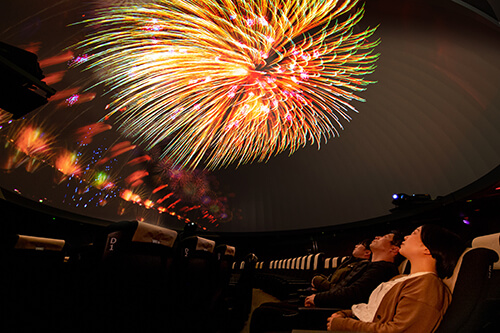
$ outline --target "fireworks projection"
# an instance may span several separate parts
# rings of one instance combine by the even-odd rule
[[[308,143],[318,145],[337,135],[344,121],[350,121],[349,111],[356,111],[351,101],[365,101],[356,94],[365,90],[367,85],[376,81],[367,81],[364,76],[373,73],[378,55],[372,52],[379,41],[369,41],[376,28],[354,29],[363,17],[364,10],[357,0],[223,0],[214,1],[162,0],[152,3],[127,1],[122,5],[99,10],[96,16],[85,21],[92,32],[76,47],[89,57],[84,65],[96,72],[101,82],[109,87],[113,99],[107,119],[116,113],[122,133],[136,137],[136,142],[150,148],[160,144],[163,148],[162,157],[167,156],[176,165],[191,169],[200,165],[212,169],[257,161],[263,162],[287,149],[291,154]]]
[[[135,219],[161,222],[158,214],[168,213],[182,223],[195,221],[205,230],[215,228],[232,220],[233,214],[227,204],[227,198],[213,191],[217,188],[217,183],[206,171],[192,171],[176,169],[165,158],[157,163],[157,156],[144,155],[141,149],[127,141],[113,141],[110,146],[105,146],[94,141],[95,137],[108,133],[112,138],[111,126],[104,123],[90,124],[73,130],[74,144],[69,141],[63,142],[56,134],[56,130],[49,127],[46,123],[32,119],[22,119],[15,122],[9,121],[0,127],[0,172],[11,173],[16,169],[23,167],[37,179],[41,179],[43,168],[52,172],[55,185],[41,191],[44,196],[36,201],[50,203],[61,197],[63,204],[79,209],[92,209],[92,207],[117,206],[116,217],[135,212]],[[50,188],[59,190],[63,193],[51,193]],[[62,146],[73,146],[72,150]],[[17,186],[13,190],[20,193]],[[25,173],[23,177],[31,177]]]

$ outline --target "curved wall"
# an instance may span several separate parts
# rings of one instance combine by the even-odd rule
[[[222,232],[267,232],[304,229],[346,224],[387,215],[392,207],[391,197],[394,192],[427,193],[434,198],[447,195],[460,189],[486,174],[500,164],[500,27],[466,8],[448,0],[398,0],[368,0],[365,5],[366,12],[361,26],[379,26],[375,35],[382,42],[375,50],[381,54],[375,73],[368,78],[379,81],[360,94],[367,103],[354,103],[360,114],[351,114],[353,121],[344,124],[345,130],[318,150],[312,146],[301,149],[291,156],[280,155],[263,164],[244,165],[236,169],[230,167],[213,173],[223,193],[231,193],[230,204],[237,213],[233,219],[214,230]],[[67,0],[47,8],[42,2],[26,0],[8,3],[5,13],[9,14],[0,26],[0,32],[4,41],[18,45],[37,43],[41,44],[41,57],[77,41],[82,31],[65,25],[76,20],[82,15],[80,1]],[[21,189],[23,194],[34,199],[51,194],[55,198],[48,205],[59,206],[62,197],[46,169],[32,175],[15,169],[9,173],[0,173],[0,185],[10,190]],[[37,112],[42,117],[47,113],[46,121],[98,121],[97,110],[102,110],[105,104],[97,98],[83,109],[69,109],[61,116],[48,108]],[[115,221],[136,218],[136,211],[132,209],[122,216],[116,214],[119,205],[110,203],[105,207],[83,208],[62,206],[79,214]],[[177,220],[162,218],[162,225],[181,230],[182,226]],[[69,88],[81,83],[82,77],[71,71]]]

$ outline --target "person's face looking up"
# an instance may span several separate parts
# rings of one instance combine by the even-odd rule
[[[421,227],[417,227],[410,235],[405,236],[405,240],[402,242],[401,246],[400,253],[407,258],[409,258],[415,255],[425,253],[429,251],[423,243],[421,237]]]
[[[392,243],[394,235],[393,233],[390,233],[383,236],[376,236],[375,238],[370,245],[370,248],[373,252],[374,248],[376,250],[382,250],[391,248],[393,245]]]
[[[365,258],[369,257],[370,253],[371,253],[369,249],[368,249],[362,244],[357,244],[354,249],[352,253],[353,257],[360,258]]]

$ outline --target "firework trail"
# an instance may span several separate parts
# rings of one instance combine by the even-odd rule
[[[4,128],[3,127],[2,124],[5,123],[6,123],[12,119],[12,114],[0,108],[0,129]]]
[[[344,121],[350,121],[349,111],[356,111],[350,101],[365,101],[355,94],[374,81],[365,80],[364,76],[373,73],[378,55],[372,52],[378,41],[368,42],[376,27],[354,33],[354,27],[362,18],[364,10],[357,0],[224,0],[213,1],[164,0],[154,2],[112,7],[99,11],[97,16],[84,22],[94,31],[76,47],[89,55],[86,65],[97,73],[101,81],[110,87],[114,100],[107,118],[116,112],[120,130],[150,148],[159,144],[164,145],[163,156],[168,156],[175,164],[191,169],[203,163],[207,169],[214,169],[234,163],[238,165],[255,161],[262,162],[288,149],[291,154],[306,143],[317,144],[336,136]]]
[[[24,164],[27,172],[35,172],[41,165],[54,156],[56,140],[57,136],[54,129],[47,129],[42,125],[33,123],[23,120],[19,120],[10,127],[6,136],[7,144],[13,143],[15,150],[13,155],[14,167],[17,168]]]
[[[55,158],[54,162],[54,166],[61,174],[56,178],[56,182],[59,184],[71,176],[78,176],[82,173],[81,167],[79,164],[78,152],[70,151],[65,149],[61,149],[61,151]]]

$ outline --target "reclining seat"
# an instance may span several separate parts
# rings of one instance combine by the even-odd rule
[[[2,245],[2,264],[3,264],[0,296],[3,316],[2,324],[5,328],[4,332],[13,331],[43,330],[62,326],[59,315],[67,304],[64,303],[65,283],[67,275],[65,264],[66,242],[61,239],[46,238],[23,235],[11,235]]]
[[[230,302],[229,313],[226,319],[227,319],[220,331],[229,333],[240,332],[244,327],[245,323],[249,318],[252,306],[253,296],[253,291],[255,279],[255,268],[258,258],[254,253],[248,253],[240,263],[240,273],[237,280],[232,287],[230,294]]]
[[[443,319],[435,333],[444,333],[495,332],[483,326],[486,321],[499,323],[497,318],[486,318],[484,317],[488,312],[491,313],[491,305],[486,302],[489,295],[492,277],[493,265],[499,258],[497,252],[487,246],[477,245],[473,243],[474,247],[466,249],[459,260],[452,276],[444,281],[452,292],[452,301],[443,318]],[[498,299],[495,307],[498,315]],[[496,242],[500,234],[496,234]]]
[[[215,261],[216,261],[215,268],[215,289],[212,302],[211,308],[215,308],[224,298],[228,288],[235,256],[235,247],[224,244],[222,244],[215,247],[214,251]]]
[[[115,223],[108,228],[107,239],[101,262],[98,300],[100,312],[97,317],[107,324],[107,327],[115,329],[140,330],[158,327],[160,316],[169,304],[169,299],[172,295],[171,286],[173,262],[173,246],[177,236],[177,232],[172,230],[141,222],[132,221]]]
[[[224,244],[222,244],[215,247],[214,251],[215,263],[215,282],[214,291],[210,305],[210,310],[213,314],[211,320],[213,327],[220,327],[227,319],[229,308],[229,287],[235,255],[235,247]]]
[[[170,324],[176,325],[179,331],[194,332],[206,326],[210,318],[209,311],[213,295],[215,291],[215,265],[216,263],[214,255],[215,241],[196,236],[191,236],[181,240],[177,246],[175,257],[175,264],[174,299],[171,300],[173,308],[169,315],[171,320]]]

